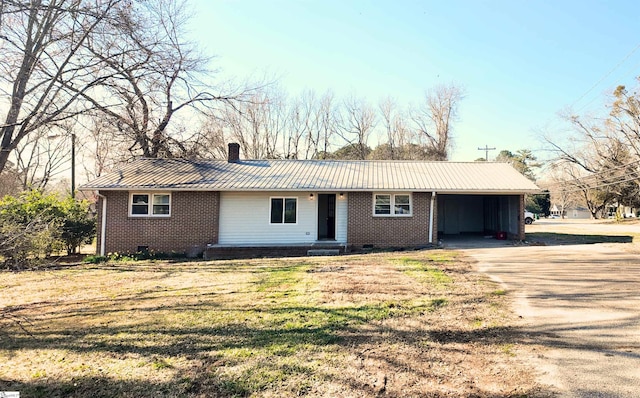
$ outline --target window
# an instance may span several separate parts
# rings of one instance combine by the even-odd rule
[[[170,216],[170,194],[147,194],[137,193],[131,195],[130,216]]]
[[[407,215],[411,214],[410,203],[410,195],[394,195],[394,214],[399,215]]]
[[[145,194],[134,194],[132,196],[131,215],[147,215],[148,211],[149,195]]]
[[[295,224],[297,221],[297,198],[271,198],[270,219],[271,224]]]
[[[391,195],[375,195],[375,215],[387,215],[391,214]]]
[[[376,194],[374,197],[374,215],[379,216],[412,216],[411,201],[411,194]]]
[[[153,215],[169,215],[170,206],[169,195],[167,194],[153,194]]]

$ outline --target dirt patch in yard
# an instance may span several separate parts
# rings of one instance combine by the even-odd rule
[[[536,346],[520,344],[526,340],[509,308],[509,295],[472,269],[472,264],[455,252],[436,250],[416,252],[309,258],[191,263],[126,263],[75,267],[68,269],[0,274],[0,303],[3,314],[0,336],[0,390],[22,390],[22,396],[63,396],[86,397],[115,396],[256,397],[291,396],[330,397],[424,396],[429,397],[547,397],[553,393],[535,382],[535,370],[526,365],[526,358],[536,354]]]

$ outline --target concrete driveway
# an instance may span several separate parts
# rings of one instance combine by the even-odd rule
[[[600,243],[592,244],[543,246],[516,246],[502,244],[488,248],[481,248],[463,244],[457,248],[478,261],[479,270],[504,285],[514,299],[516,313],[521,316],[530,343],[546,347],[537,358],[532,359],[540,371],[541,382],[555,386],[562,397],[640,397],[640,255],[633,252],[634,246],[629,243]],[[527,232],[538,230],[588,234],[598,233],[621,234],[626,230],[631,233],[640,233],[640,224],[623,227],[595,223],[571,224],[557,222],[527,226]]]

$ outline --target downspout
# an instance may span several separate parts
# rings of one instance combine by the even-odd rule
[[[429,220],[429,243],[433,243],[434,220],[434,211],[436,202],[436,191],[432,192],[432,193],[430,205]]]
[[[106,219],[107,201],[107,197],[99,193],[99,190],[97,194],[102,200],[101,222],[100,247],[100,256],[105,256],[106,233]]]

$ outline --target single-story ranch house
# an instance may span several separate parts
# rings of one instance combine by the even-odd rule
[[[538,192],[537,186],[506,163],[476,162],[294,160],[240,160],[238,144],[229,144],[229,160],[139,159],[125,165],[119,170],[102,176],[82,186],[82,190],[95,190],[98,194],[98,254],[150,250],[165,252],[173,251],[200,254],[205,251],[208,258],[225,257],[233,251],[266,251],[288,253],[315,248],[333,247],[345,250],[366,248],[421,247],[437,243],[439,235],[472,233],[479,234],[497,234],[512,239],[524,239],[524,194]]]

